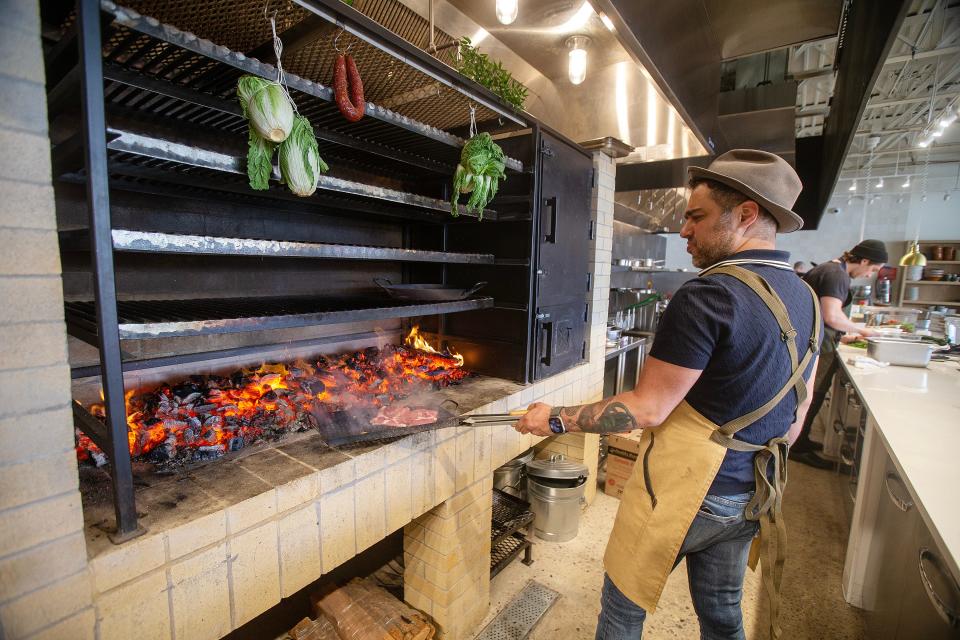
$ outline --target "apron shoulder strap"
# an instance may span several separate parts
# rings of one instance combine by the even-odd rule
[[[792,388],[795,392],[798,406],[805,400],[807,392],[803,374],[817,350],[820,339],[820,311],[816,295],[810,287],[804,283],[810,294],[814,312],[814,323],[807,349],[802,359],[798,361],[798,352],[795,340],[797,332],[793,326],[786,307],[782,300],[769,283],[762,276],[742,267],[731,265],[724,265],[711,270],[707,274],[722,274],[731,276],[742,282],[758,295],[768,308],[778,323],[780,330],[780,336],[786,347],[790,358],[791,368],[791,376],[777,394],[762,406],[721,426],[717,431],[729,437],[760,419],[776,407]]]

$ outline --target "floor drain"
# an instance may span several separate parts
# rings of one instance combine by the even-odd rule
[[[560,597],[559,593],[535,581],[531,580],[482,631],[475,640],[521,640],[528,637],[532,630],[556,600]]]

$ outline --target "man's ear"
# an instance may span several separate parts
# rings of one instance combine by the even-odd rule
[[[746,230],[759,220],[759,206],[754,200],[747,200],[740,204],[741,211],[740,216],[740,226]]]

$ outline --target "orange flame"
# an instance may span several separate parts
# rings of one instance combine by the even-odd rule
[[[404,340],[404,345],[424,352],[454,359],[457,367],[462,367],[464,363],[464,357],[449,347],[447,353],[443,353],[435,350],[419,331],[419,325],[414,325]]]

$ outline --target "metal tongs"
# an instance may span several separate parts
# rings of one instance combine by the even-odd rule
[[[509,413],[497,414],[485,414],[461,416],[458,423],[462,426],[480,426],[502,424],[515,424],[521,417],[527,413],[527,409],[522,409],[513,411]],[[566,430],[560,418],[552,415],[549,419],[550,430],[556,434],[564,434]]]
[[[500,424],[512,424],[518,421],[527,411],[524,409],[513,411],[509,413],[495,414],[483,414],[460,416],[458,423],[462,426],[474,426]]]

